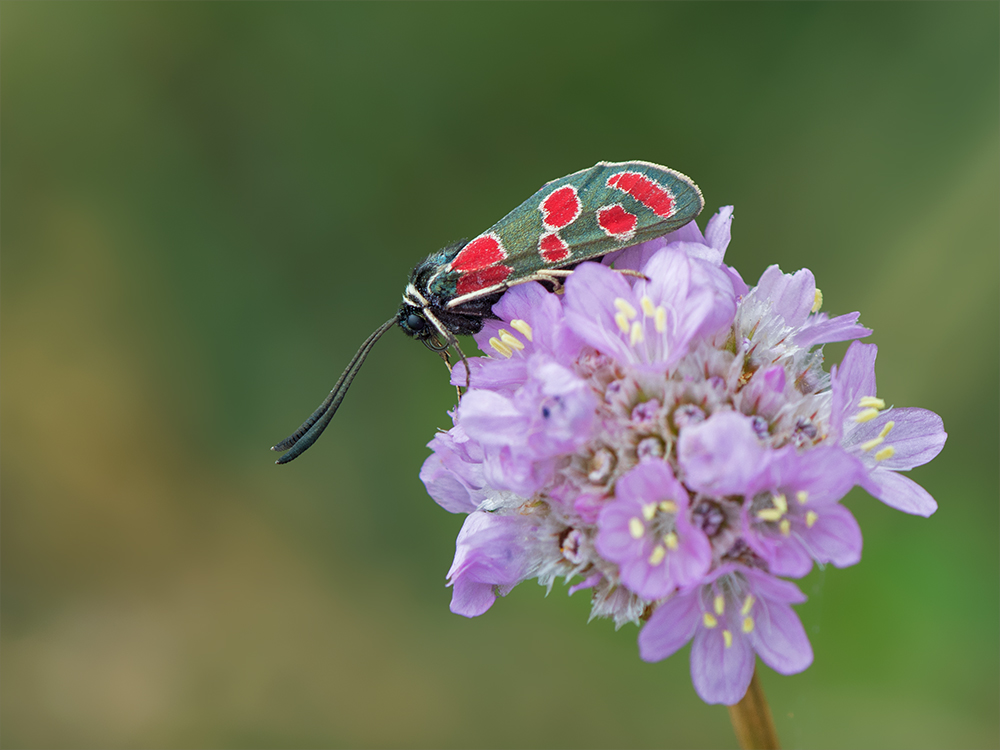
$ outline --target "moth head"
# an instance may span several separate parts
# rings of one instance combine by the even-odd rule
[[[400,307],[397,317],[400,326],[407,335],[420,340],[426,339],[434,333],[434,329],[430,322],[424,314],[422,308],[406,303]]]

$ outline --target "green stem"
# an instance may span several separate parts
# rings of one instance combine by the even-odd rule
[[[738,703],[729,707],[730,717],[741,748],[745,750],[777,750],[780,746],[777,734],[773,722],[772,715],[755,669],[751,682],[746,694]]]

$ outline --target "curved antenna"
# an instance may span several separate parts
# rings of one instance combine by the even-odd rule
[[[398,313],[383,324],[365,340],[344,371],[327,397],[308,419],[291,435],[272,447],[273,451],[288,451],[277,460],[276,464],[284,464],[293,460],[311,446],[318,439],[333,417],[369,353],[379,338],[398,322]]]

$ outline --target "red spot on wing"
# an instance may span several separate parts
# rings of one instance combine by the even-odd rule
[[[544,261],[551,263],[555,263],[564,259],[570,255],[570,248],[556,232],[542,235],[539,241],[539,252]]]
[[[616,239],[628,239],[634,235],[637,224],[637,216],[625,210],[621,204],[615,204],[597,209],[597,220],[599,225],[607,235]]]
[[[492,265],[506,258],[506,252],[499,238],[494,234],[487,234],[476,238],[465,246],[451,263],[451,270],[458,271],[475,271]]]
[[[456,295],[460,296],[474,292],[502,283],[509,277],[513,270],[512,268],[504,265],[496,265],[464,273],[457,281],[456,288]]]
[[[674,213],[674,197],[670,191],[658,183],[642,174],[637,172],[626,171],[613,175],[607,179],[607,186],[621,190],[652,210],[660,217],[667,218]]]
[[[579,217],[582,209],[582,205],[575,188],[569,184],[550,193],[539,205],[543,220],[544,227],[550,231],[555,231],[569,225]]]

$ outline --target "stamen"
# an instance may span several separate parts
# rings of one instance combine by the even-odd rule
[[[642,511],[643,515],[647,521],[652,520],[655,515],[657,507],[657,503],[647,503],[642,506]]]
[[[742,629],[744,633],[749,633],[753,631],[754,627],[754,622],[753,618],[748,616],[749,617],[745,617],[742,623]]]
[[[532,328],[525,320],[517,319],[510,322],[511,327],[523,335],[529,342],[533,341],[533,333]]]
[[[490,345],[493,349],[506,358],[510,358],[513,352],[503,343],[495,337],[491,337],[489,340]]]
[[[782,535],[787,537],[790,536],[790,520],[786,518],[781,520],[779,524],[779,528]]]
[[[796,493],[796,498],[799,504],[805,504],[808,499],[808,492],[804,490],[801,490]]]
[[[732,645],[732,633],[728,630],[723,630],[722,632],[724,643],[726,648],[730,648]]]
[[[715,617],[709,612],[705,612],[703,615],[703,622],[706,628],[713,628],[717,625],[717,621]]]
[[[637,517],[632,517],[629,521],[629,534],[635,539],[640,539],[644,534],[645,528],[641,520]]]
[[[662,562],[666,555],[666,550],[663,546],[657,545],[654,549],[649,558],[649,565],[656,566]]]
[[[630,330],[630,324],[627,315],[623,312],[620,311],[616,313],[614,318],[617,325],[622,333],[628,333]]]
[[[614,305],[616,309],[625,315],[630,321],[636,318],[638,314],[634,307],[626,300],[623,298],[619,297],[614,300]]]
[[[650,317],[655,316],[655,306],[650,297],[645,295],[641,298],[640,302],[642,310],[645,316]]]
[[[630,338],[630,345],[634,346],[638,343],[642,342],[644,338],[643,327],[638,321],[632,323]]]
[[[783,494],[779,494],[772,497],[773,506],[783,513],[787,512],[787,508],[788,509],[786,496]]]
[[[654,322],[655,320],[655,330],[659,333],[664,333],[666,329],[666,309],[662,306],[658,306],[655,311]]]
[[[671,500],[660,501],[659,506],[660,510],[668,513],[672,513],[677,514],[678,508],[675,502]]]
[[[774,522],[780,520],[784,512],[776,508],[768,508],[766,509],[762,509],[756,512],[756,517],[761,520],[767,522]]]
[[[888,421],[885,425],[879,435],[880,437],[884,438],[888,436],[888,435],[894,427],[895,424],[894,421]]]
[[[871,396],[866,396],[859,399],[858,406],[861,408],[875,408],[880,410],[885,408],[885,403],[883,399]]]
[[[751,594],[748,594],[741,609],[741,614],[745,616],[748,615],[755,601],[755,597]]]
[[[890,446],[886,446],[886,447],[877,452],[874,457],[876,461],[882,461],[892,457],[894,455],[895,451],[894,447]]]
[[[879,410],[875,408],[867,408],[855,414],[851,419],[857,423],[863,423],[871,420],[879,414]]]
[[[524,350],[524,344],[512,334],[505,329],[501,329],[499,333],[500,340],[513,350]]]
[[[713,603],[714,609],[717,615],[721,616],[724,612],[725,606],[725,599],[723,595],[716,595]]]
[[[806,515],[806,522],[807,528],[812,528],[818,518],[818,514],[814,511],[809,510]]]
[[[861,444],[860,447],[862,451],[866,452],[874,448],[880,444],[884,441],[884,437],[880,436],[872,439]]]
[[[675,550],[678,548],[679,544],[678,538],[675,532],[671,531],[664,536],[664,542],[669,550]]]
[[[814,303],[810,312],[814,313],[818,312],[821,308],[823,303],[823,295],[820,289],[816,287],[814,297]]]

